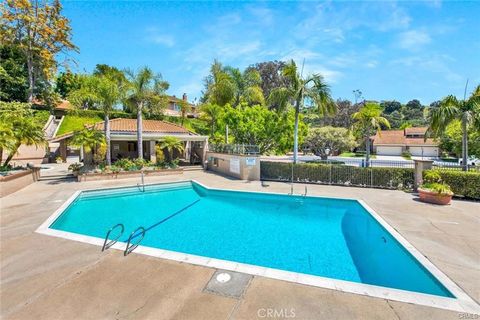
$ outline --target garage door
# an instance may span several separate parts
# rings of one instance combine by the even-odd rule
[[[402,151],[402,147],[401,146],[397,147],[391,146],[377,146],[377,155],[401,155]]]
[[[437,157],[439,153],[439,151],[437,147],[409,147],[409,149],[410,153],[414,156],[422,156],[422,155],[426,157]],[[423,155],[422,152],[422,148],[423,150]]]

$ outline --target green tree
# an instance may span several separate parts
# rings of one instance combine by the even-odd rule
[[[256,70],[259,74],[261,79],[260,86],[264,96],[267,97],[270,95],[271,91],[277,88],[287,86],[287,80],[284,76],[282,70],[285,66],[285,62],[281,61],[266,61],[268,62],[263,62],[252,65],[247,68],[246,72],[250,70]],[[278,106],[274,105],[269,105],[269,108],[273,109],[277,109]]]
[[[0,165],[2,164],[3,158],[3,153],[5,149],[7,151],[12,149],[15,143],[15,138],[13,132],[12,124],[4,114],[2,113],[0,116]]]
[[[113,80],[105,76],[87,76],[82,83],[80,88],[71,92],[69,96],[69,99],[76,108],[82,108],[86,102],[90,103],[92,108],[101,111],[104,117],[104,130],[106,142],[106,161],[107,165],[111,165],[111,146],[110,123],[110,116],[115,109],[114,108],[121,100],[121,90]]]
[[[228,67],[223,68],[234,84],[235,88],[234,93],[233,106],[237,106],[241,103],[246,103],[249,105],[255,105],[253,104],[264,105],[265,103],[265,99],[261,87],[261,79],[260,75],[258,71],[253,69],[247,69],[243,72],[236,68]]]
[[[96,149],[106,145],[104,133],[98,130],[95,130],[93,126],[91,129],[86,128],[80,131],[75,131],[71,139],[70,144],[74,146],[81,147],[84,153],[84,160],[85,164],[91,164],[93,159],[93,155]],[[92,155],[87,157],[88,153]]]
[[[263,106],[258,105],[252,106],[244,103],[235,108],[231,107],[227,105],[222,121],[227,125],[235,143],[240,144],[257,145],[260,153],[273,153],[284,152],[292,147],[293,130],[295,118],[293,109],[287,112],[278,113]],[[302,140],[306,133],[306,126],[302,123],[300,127],[300,137]]]
[[[382,116],[382,109],[379,104],[371,102],[367,102],[360,110],[352,115],[354,121],[353,127],[358,136],[365,140],[366,150],[366,166],[369,166],[370,160],[370,137],[375,134],[381,132],[382,127],[390,128],[390,124],[387,119]]]
[[[200,119],[208,123],[208,125],[210,129],[210,138],[214,137],[218,127],[219,123],[219,121],[222,117],[224,111],[222,107],[216,104],[207,103],[202,105],[201,105],[199,109],[200,111]]]
[[[168,100],[165,93],[169,86],[168,82],[163,80],[161,74],[155,74],[149,67],[144,67],[135,72],[128,70],[126,71],[128,82],[128,88],[126,92],[126,103],[131,109],[137,111],[137,132],[138,158],[143,159],[143,112],[160,113],[167,107]]]
[[[454,120],[447,126],[444,132],[442,132],[439,138],[440,145],[440,149],[450,154],[454,154],[457,158],[462,156],[462,128],[460,120]],[[469,155],[473,155],[478,158],[480,158],[480,130],[476,130],[470,126],[468,136],[468,145]]]
[[[440,106],[431,110],[430,119],[429,132],[432,132],[436,136],[440,136],[446,129],[449,124],[456,120],[461,121],[462,135],[462,162],[464,165],[464,170],[467,170],[468,150],[468,134],[470,125],[475,130],[480,131],[480,85],[478,85],[467,100],[466,95],[463,100],[458,100],[455,96],[451,95],[448,96],[441,101]]]
[[[284,76],[287,80],[287,86],[277,88],[271,92],[269,99],[271,103],[278,105],[280,110],[285,110],[292,101],[295,101],[294,147],[294,163],[297,163],[298,155],[298,140],[299,114],[303,107],[305,100],[309,101],[311,107],[317,108],[320,115],[322,116],[335,113],[336,107],[331,97],[329,87],[324,80],[323,76],[319,74],[314,74],[304,78],[297,68],[295,63],[292,59],[282,70]]]
[[[349,130],[345,128],[341,128],[326,126],[327,127],[315,128],[309,131],[304,143],[307,145],[314,154],[321,157],[321,159],[326,160],[331,154],[340,153],[343,151],[349,151],[358,145],[357,144],[355,138]]]
[[[202,102],[222,106],[222,107],[233,102],[235,98],[236,87],[234,82],[220,62],[215,59],[210,69],[210,74],[204,79],[205,90],[204,94],[201,100]]]
[[[183,152],[184,148],[184,146],[183,142],[179,139],[175,137],[169,136],[167,136],[159,142],[159,148],[163,150],[163,149],[167,149],[168,159],[167,161],[170,163],[173,161],[174,151],[176,150],[180,152]]]
[[[0,100],[11,102],[12,101],[23,102],[27,102],[28,80],[28,72],[26,64],[26,59],[24,53],[17,46],[9,45],[0,45]]]
[[[75,74],[69,71],[65,71],[67,72],[61,72],[57,77],[55,84],[55,92],[59,94],[61,98],[66,99],[69,94],[72,91],[77,90],[80,88],[81,84],[81,76],[77,74]]]
[[[192,108],[188,101],[182,100],[179,102],[181,117],[181,123],[182,127],[184,125],[184,121],[188,113],[191,112]]]
[[[40,1],[8,0],[0,6],[1,13],[0,18],[0,40],[4,43],[18,46],[23,52],[26,58],[28,77],[28,101],[32,102],[40,79],[51,80],[55,73],[58,65],[56,58],[58,54],[63,53],[69,50],[77,50],[77,48],[71,41],[71,30],[69,20],[61,15],[62,7],[59,0],[49,1]]]
[[[0,144],[9,151],[8,155],[3,165],[7,166],[22,144],[27,145],[35,145],[40,146],[45,142],[43,128],[33,116],[33,112],[31,109],[29,104],[12,102],[14,103],[8,103],[2,102],[0,105],[0,114],[1,122],[5,128],[2,134],[2,140]]]

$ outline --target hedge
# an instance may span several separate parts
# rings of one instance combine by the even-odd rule
[[[301,163],[294,166],[294,182],[300,182],[341,185],[348,185],[366,187],[371,187],[393,189],[412,189],[414,184],[414,170],[410,168],[402,168],[372,167],[366,168],[334,164]],[[291,181],[292,167],[291,163],[261,161],[261,180]]]
[[[434,169],[432,170],[440,174],[442,181],[449,185],[456,196],[463,196],[467,198],[480,199],[480,172],[470,172],[451,170],[444,170]]]

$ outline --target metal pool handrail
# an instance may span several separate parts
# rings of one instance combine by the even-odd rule
[[[127,245],[124,252],[124,256],[126,256],[134,250],[140,243],[143,239],[146,231],[144,227],[138,227],[136,230],[131,233],[128,240]],[[131,245],[131,241],[135,235],[140,229],[141,233],[141,237],[136,243],[132,244]]]
[[[123,234],[123,233],[125,229],[123,224],[120,223],[110,228],[106,235],[104,243],[102,247],[102,252],[107,249],[114,245]],[[109,236],[112,231],[118,227],[121,227],[121,231],[119,235],[114,239],[107,243]]]

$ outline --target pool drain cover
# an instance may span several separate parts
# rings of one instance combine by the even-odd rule
[[[251,275],[236,272],[221,270],[217,270],[212,277],[203,290],[206,292],[212,293],[228,297],[239,298],[241,297],[252,277]]]

